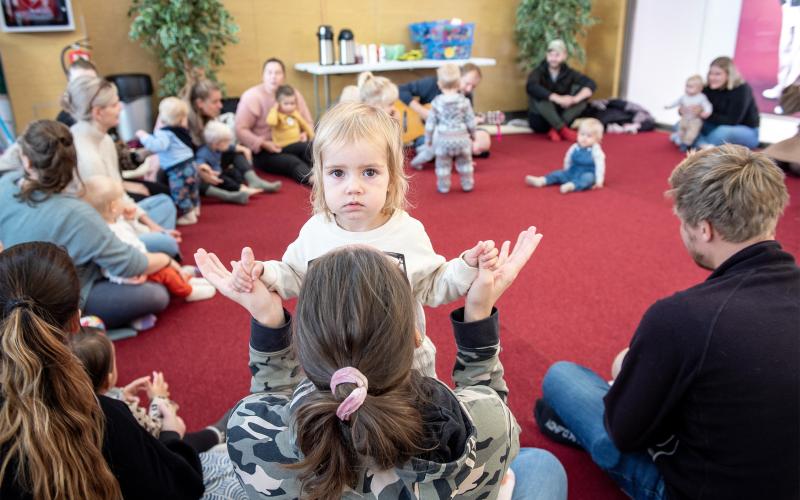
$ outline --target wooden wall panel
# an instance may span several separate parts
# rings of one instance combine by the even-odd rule
[[[247,88],[259,82],[262,62],[269,56],[280,56],[288,66],[288,82],[299,88],[310,102],[313,94],[311,76],[291,69],[296,62],[317,60],[316,28],[321,24],[331,24],[336,32],[345,27],[353,30],[357,43],[403,43],[410,47],[408,24],[422,20],[455,17],[477,24],[473,55],[497,58],[497,66],[484,69],[484,80],[476,96],[476,109],[520,110],[528,107],[524,89],[525,75],[516,64],[517,49],[512,37],[517,2],[512,0],[439,0],[435,3],[422,0],[224,0],[240,27],[240,43],[226,48],[226,64],[219,73],[229,95],[239,95]],[[127,14],[129,0],[72,0],[77,30],[67,33],[13,34],[0,33],[0,50],[17,125],[21,130],[30,120],[55,116],[58,110],[58,99],[65,86],[65,79],[60,70],[58,56],[62,46],[83,36],[83,25],[91,39],[94,59],[102,73],[143,72],[158,80],[158,66],[153,56],[127,37],[130,21]],[[585,68],[599,83],[598,96],[614,95],[618,87],[626,0],[595,0],[593,12],[602,21],[591,29],[586,41],[588,63]],[[385,73],[398,83],[433,74],[430,70]],[[344,86],[355,81],[355,75],[332,77],[332,94],[336,97]]]

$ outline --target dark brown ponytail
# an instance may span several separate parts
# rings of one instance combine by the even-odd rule
[[[298,445],[305,460],[287,467],[300,470],[304,498],[339,498],[345,487],[355,487],[360,471],[368,465],[386,469],[401,465],[422,449],[422,421],[416,405],[418,394],[416,373],[411,368],[415,344],[415,300],[404,276],[383,254],[366,248],[347,247],[318,258],[310,267],[298,299],[294,345],[301,366],[318,390],[305,397],[293,413]],[[354,384],[344,383],[337,386],[335,393],[330,392],[330,381],[334,371],[349,366],[358,369],[368,380],[368,392],[363,404],[345,423],[336,416],[338,405],[356,388]]]

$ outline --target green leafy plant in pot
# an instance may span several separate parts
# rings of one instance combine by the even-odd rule
[[[565,42],[570,56],[575,57],[579,62],[584,62],[585,56],[584,49],[578,43],[578,38],[586,36],[587,28],[598,21],[591,16],[591,0],[520,0],[516,14],[515,37],[519,51],[519,60],[524,69],[529,70],[536,66],[545,57],[547,44],[554,39],[560,38]]]
[[[219,0],[133,0],[127,15],[133,19],[129,33],[130,38],[155,54],[158,58],[164,75],[158,85],[160,96],[178,95],[187,82],[187,78],[195,79],[204,77],[216,80],[214,68],[221,66],[224,62],[223,56],[225,44],[238,43],[237,33],[239,28],[232,17]]]

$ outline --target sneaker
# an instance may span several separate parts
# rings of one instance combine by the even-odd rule
[[[551,128],[547,133],[547,136],[550,141],[557,142],[561,142],[562,138],[556,130]]]
[[[460,182],[461,183],[462,191],[467,192],[471,192],[474,188],[474,178],[470,175],[471,176],[467,176],[461,177]]]
[[[567,140],[565,141],[573,142],[577,141],[577,133],[573,130],[566,126],[563,126],[558,132],[562,139]]]
[[[417,170],[421,170],[423,165],[424,164],[434,159],[433,148],[427,147],[422,146],[417,148],[415,157],[411,161],[409,165]]]
[[[202,277],[193,277],[189,279],[189,284],[194,287],[195,286],[209,286],[213,287],[213,285],[206,279]]]
[[[767,99],[772,99],[770,100],[778,99],[781,95],[783,89],[781,85],[779,84],[771,88],[766,89],[762,92],[762,96]]]
[[[526,185],[533,187],[542,187],[546,185],[546,181],[545,177],[538,176],[526,175],[525,180]]]
[[[205,300],[212,298],[216,294],[216,290],[212,285],[192,284],[192,292],[184,299],[188,302],[191,302]]]
[[[148,314],[134,320],[130,323],[131,328],[135,330],[140,331],[146,330],[154,327],[157,321],[157,317],[153,314]]]
[[[571,182],[566,182],[568,183],[565,183],[560,186],[560,190],[561,194],[566,194],[574,191],[575,189],[575,184]]]
[[[542,399],[538,399],[535,404],[533,415],[541,433],[550,439],[558,443],[573,447],[578,449],[582,449],[575,435],[566,427],[561,419],[549,405]]]
[[[193,210],[181,216],[176,220],[176,224],[181,226],[188,225],[196,224],[198,221],[197,216],[194,210]]]
[[[181,266],[181,269],[182,273],[189,275],[191,277],[196,277],[200,275],[199,268],[195,266],[189,265],[183,265],[185,266]]]

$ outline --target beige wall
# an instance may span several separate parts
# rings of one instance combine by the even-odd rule
[[[439,0],[435,3],[421,0],[296,0],[289,2],[273,0],[224,0],[240,27],[240,43],[226,48],[226,65],[218,72],[230,95],[239,95],[247,88],[259,82],[262,62],[268,56],[280,56],[288,65],[288,82],[298,87],[308,100],[312,100],[313,89],[311,76],[291,69],[295,63],[317,59],[316,29],[319,24],[331,24],[336,32],[345,27],[353,30],[357,43],[404,43],[409,47],[408,24],[425,19],[457,17],[477,24],[473,55],[496,58],[497,66],[484,69],[484,80],[476,96],[476,109],[520,110],[528,107],[524,89],[525,75],[516,64],[517,49],[512,37],[517,1],[508,0]],[[77,30],[67,33],[13,34],[0,33],[0,51],[18,130],[33,119],[54,117],[58,110],[58,99],[66,83],[58,59],[61,47],[87,34],[93,47],[93,58],[102,73],[139,72],[150,73],[157,82],[159,69],[153,57],[126,36],[131,22],[126,15],[130,2],[122,0],[72,0]],[[595,0],[593,12],[602,21],[591,29],[586,41],[588,62],[585,68],[599,83],[598,96],[609,96],[617,91],[625,7],[625,0]],[[431,74],[429,70],[385,73],[399,83]],[[332,95],[337,96],[342,87],[354,81],[355,76],[332,77]]]

